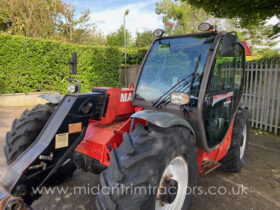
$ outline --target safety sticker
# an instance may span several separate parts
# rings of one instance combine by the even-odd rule
[[[68,132],[69,134],[78,133],[82,131],[82,122],[77,122],[79,123],[73,123],[68,125]]]
[[[55,137],[55,149],[64,148],[62,147],[67,147],[68,145],[68,133],[60,133],[62,134],[57,134]]]
[[[233,91],[229,92],[225,94],[214,95],[213,97],[213,101],[212,106],[213,106],[217,103],[225,99],[233,96]]]

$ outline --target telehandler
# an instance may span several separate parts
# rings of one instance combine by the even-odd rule
[[[192,202],[193,193],[186,193],[196,187],[197,175],[209,173],[218,167],[231,172],[239,172],[244,165],[248,143],[249,127],[248,119],[249,115],[248,109],[240,103],[245,83],[245,57],[244,46],[239,40],[235,32],[218,32],[215,26],[203,22],[199,27],[200,33],[171,36],[164,36],[164,31],[160,29],[153,31],[156,37],[144,59],[135,85],[131,84],[128,88],[117,88],[101,87],[93,88],[91,93],[79,93],[80,85],[79,81],[69,77],[70,85],[68,89],[71,93],[61,97],[49,95],[43,97],[48,100],[48,104],[36,106],[30,110],[24,111],[19,119],[15,119],[10,130],[6,135],[6,143],[4,150],[8,166],[0,182],[0,208],[6,210],[27,209],[40,195],[32,189],[60,184],[67,178],[71,176],[76,168],[100,174],[100,182],[103,188],[107,188],[109,193],[99,193],[96,200],[97,208],[101,210],[150,209],[155,210],[168,209],[172,210],[189,209]],[[71,63],[73,75],[77,73],[77,56],[74,52]],[[142,190],[131,193],[121,189],[137,188]]]

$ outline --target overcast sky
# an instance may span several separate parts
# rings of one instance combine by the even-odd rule
[[[155,5],[158,0],[62,0],[65,2],[71,2],[76,10],[77,14],[79,14],[86,9],[90,9],[91,13],[91,20],[97,27],[100,30],[105,34],[107,34],[116,31],[123,23],[123,16],[126,9],[130,10],[129,14],[126,18],[126,25],[128,30],[135,36],[136,31],[142,32],[142,31],[150,29],[153,30],[157,28],[163,28],[163,25],[161,21],[161,16],[155,14]]]

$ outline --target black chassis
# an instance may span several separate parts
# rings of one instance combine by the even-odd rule
[[[184,37],[200,35],[205,34],[215,34],[216,37],[212,46],[209,51],[209,52],[205,67],[199,93],[197,106],[187,106],[188,112],[186,118],[186,112],[182,108],[182,107],[170,104],[170,103],[160,109],[161,113],[172,113],[181,118],[183,118],[189,122],[193,129],[195,133],[196,139],[196,146],[207,152],[210,152],[217,148],[224,140],[218,144],[212,147],[208,147],[207,139],[204,126],[203,117],[203,110],[206,93],[209,79],[211,75],[211,70],[215,57],[217,49],[221,39],[225,35],[229,32],[205,32],[201,33],[196,33],[180,35],[166,36],[159,38],[155,39],[151,46],[155,43],[154,42],[158,40],[162,40],[170,38]],[[135,90],[134,92],[133,99],[133,104],[137,106],[144,107],[145,110],[152,110],[159,111],[158,109],[153,107],[151,101],[144,101],[146,100],[136,98]],[[144,65],[151,50],[151,47],[150,48],[143,61],[138,74],[136,82],[135,89],[136,91],[138,84],[139,80]],[[242,94],[244,90],[245,80],[245,55],[244,57],[242,89]],[[239,99],[239,103],[234,113],[232,120],[233,120],[236,113],[241,104]],[[245,50],[243,44],[240,40],[236,40],[242,47],[245,54]],[[170,120],[167,116],[165,120]]]

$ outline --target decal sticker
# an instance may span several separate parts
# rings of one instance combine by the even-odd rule
[[[226,101],[225,100],[224,105],[230,104],[232,102],[230,101]]]
[[[122,93],[121,95],[120,102],[127,102],[132,100],[132,93],[131,92],[129,93]]]
[[[62,147],[67,147],[68,145],[68,133],[60,133],[62,134],[57,134],[55,137],[55,149],[64,148]]]
[[[69,134],[78,133],[82,131],[82,122],[78,122],[78,123],[69,124],[68,127],[68,132]]]
[[[213,106],[217,103],[225,99],[229,98],[233,96],[233,91],[232,91],[230,92],[229,92],[225,94],[214,95],[213,97],[213,101],[212,106]],[[227,101],[229,101],[228,99]],[[231,99],[230,100],[231,102]]]

